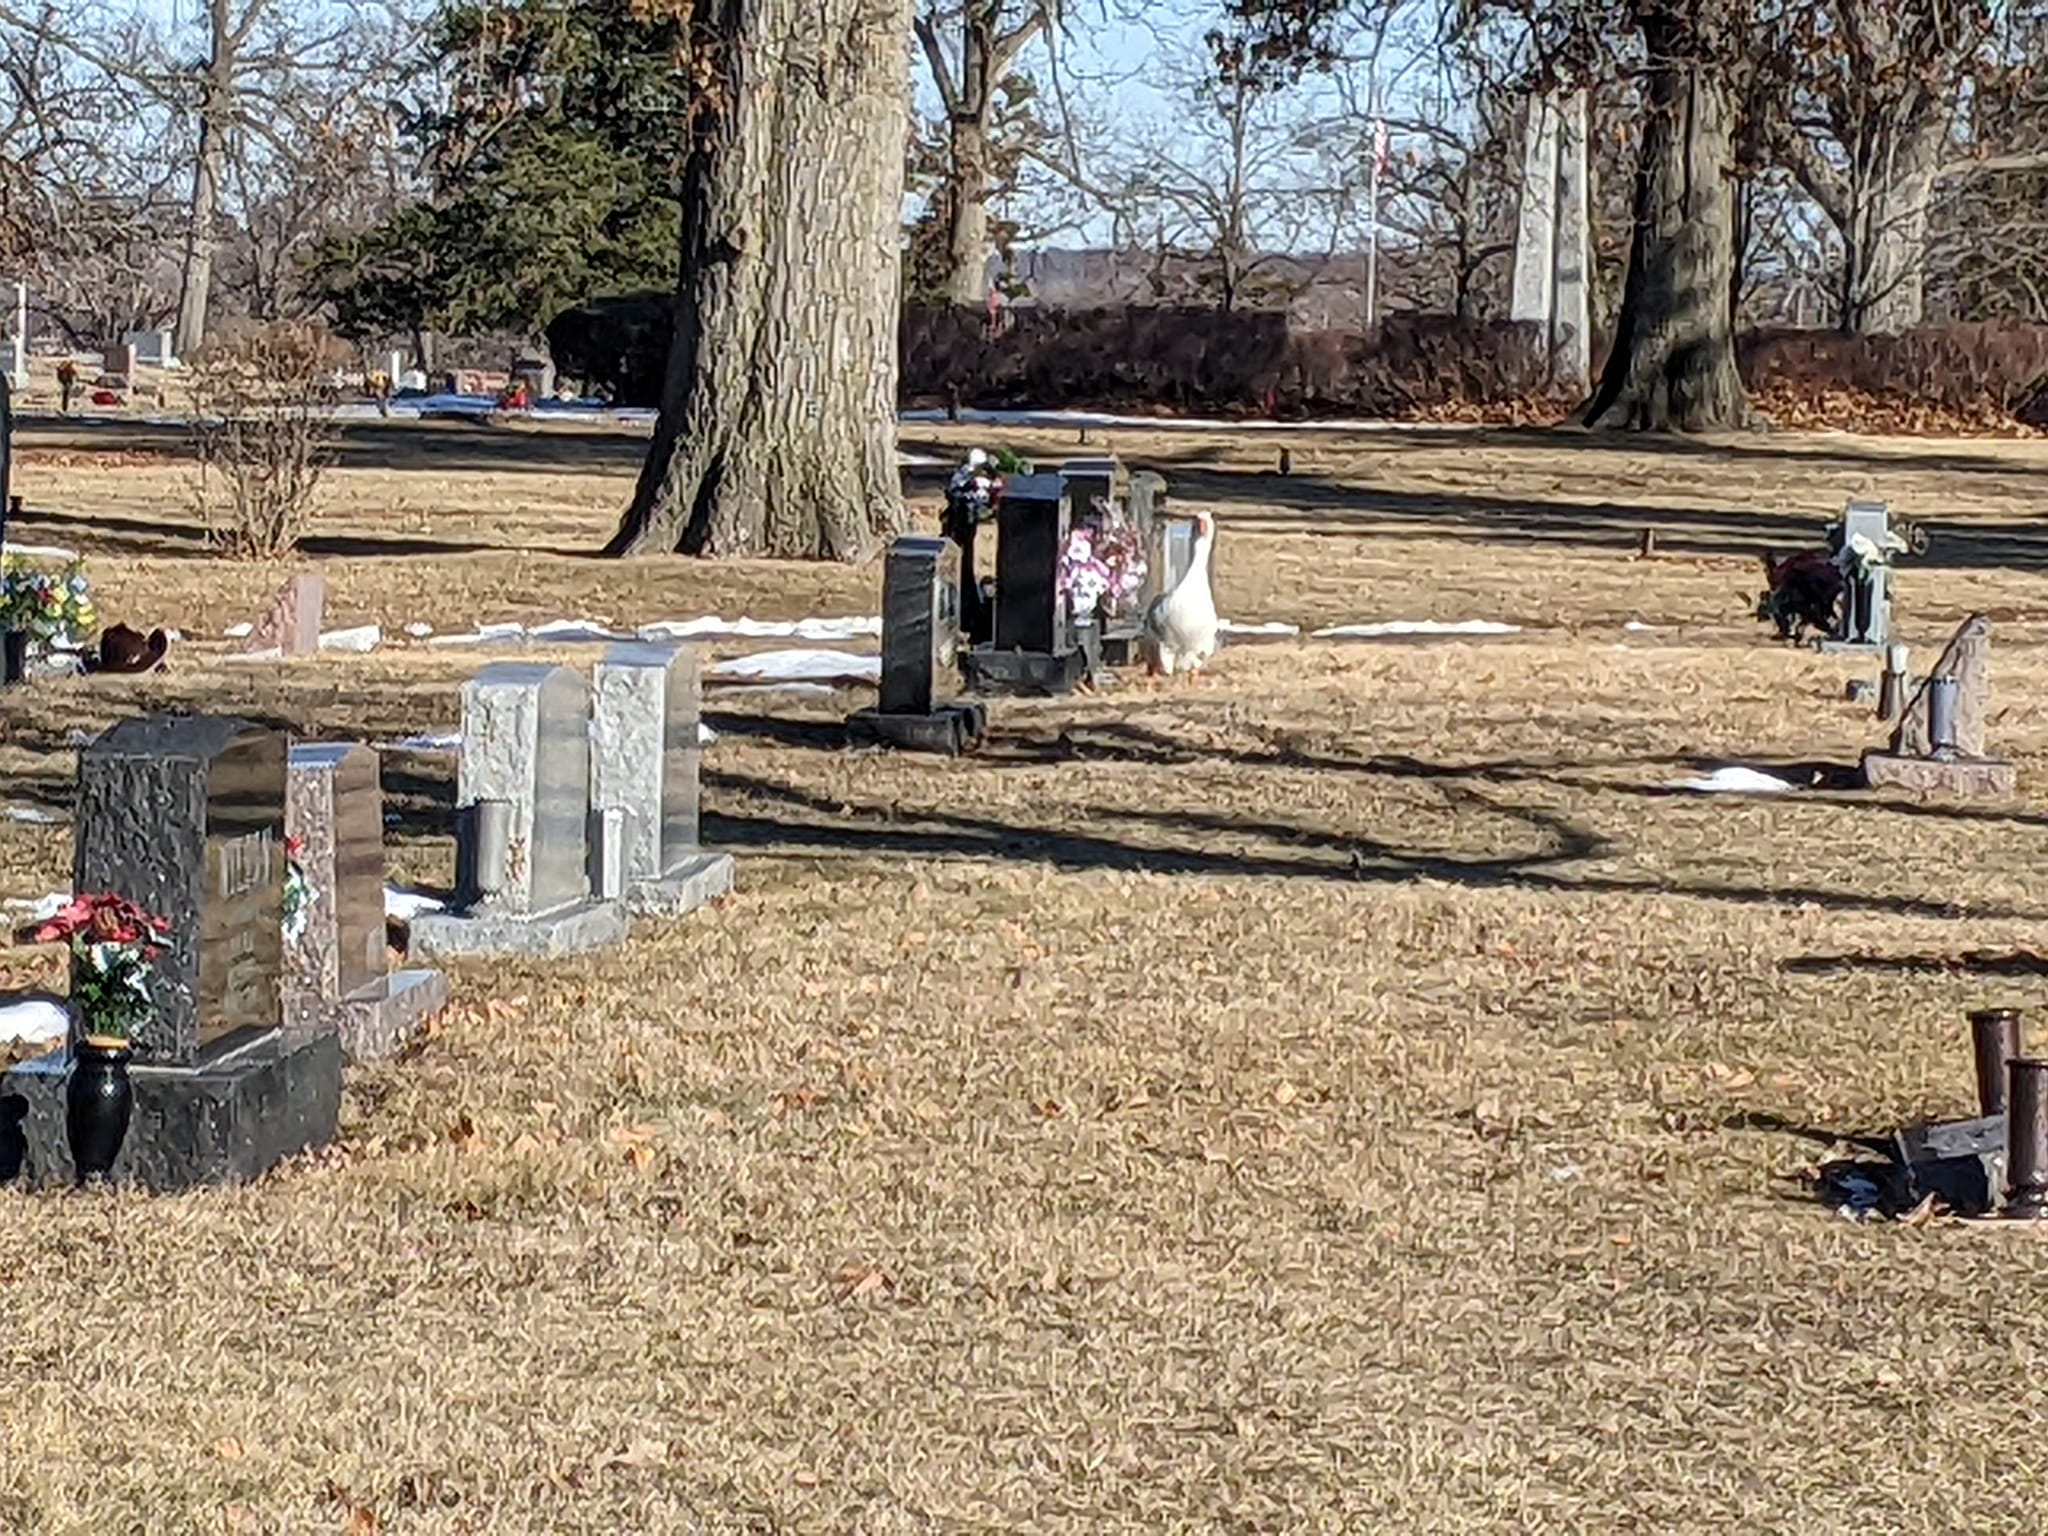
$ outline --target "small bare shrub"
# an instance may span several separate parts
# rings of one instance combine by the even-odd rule
[[[195,503],[216,545],[239,557],[262,559],[289,555],[306,529],[322,478],[334,459],[340,430],[328,413],[333,392],[328,383],[341,354],[324,329],[298,321],[246,327],[207,344],[194,361],[191,375],[192,431],[199,464]]]

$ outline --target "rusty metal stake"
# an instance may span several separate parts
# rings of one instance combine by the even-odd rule
[[[2008,1113],[2007,1200],[2005,1216],[2015,1219],[2038,1219],[2048,1214],[2048,1060],[2021,1058],[2009,1063]]]
[[[2018,1008],[2002,1007],[1974,1011],[1969,1014],[1980,1115],[1986,1117],[2004,1114],[2007,1110],[2008,1064],[2022,1055],[2021,1034],[2021,1012]]]

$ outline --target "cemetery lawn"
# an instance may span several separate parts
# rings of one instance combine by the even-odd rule
[[[1107,444],[1219,518],[1218,605],[1235,621],[1503,620],[1518,633],[1414,644],[1294,639],[1227,645],[1204,684],[996,704],[991,749],[964,761],[844,753],[837,723],[869,693],[711,695],[705,838],[739,855],[738,894],[600,957],[455,966],[455,1004],[409,1059],[350,1072],[341,1143],[248,1188],[163,1198],[0,1194],[0,1531],[242,1531],[2028,1529],[2038,1525],[2048,1246],[2032,1227],[1842,1221],[1802,1181],[1857,1137],[1972,1105],[1966,1008],[2048,1005],[2048,594],[2043,445],[1801,438],[1623,447],[1510,433],[1116,433]],[[307,560],[329,580],[328,625],[382,624],[383,649],[279,664],[228,663],[224,627],[256,616],[285,571],[210,558],[186,510],[173,437],[144,428],[24,429],[15,538],[85,551],[108,618],[186,632],[166,676],[41,686],[0,696],[0,806],[64,814],[75,766],[72,736],[142,708],[199,707],[373,743],[457,728],[460,683],[486,653],[407,639],[406,623],[875,614],[880,570],[598,560],[639,448],[627,437],[399,426],[353,432]],[[1762,549],[1794,550],[1861,493],[1932,524],[1934,548],[1898,573],[1899,625],[1923,668],[1969,611],[1994,615],[1992,746],[2019,763],[2019,801],[1927,804],[1822,790],[1743,798],[1667,787],[1729,761],[1805,779],[1882,738],[1843,686],[1873,666],[1779,647],[1752,618]],[[384,762],[393,879],[434,887],[451,876],[452,757],[394,750]],[[68,828],[0,816],[0,897],[36,897],[68,881]],[[1063,458],[1074,435],[908,428],[906,450],[954,460],[976,439]],[[54,979],[49,953],[0,950],[0,990]],[[910,478],[928,526],[943,470]]]

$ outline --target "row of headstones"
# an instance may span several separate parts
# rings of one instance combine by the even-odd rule
[[[331,1141],[338,1123],[343,1061],[388,1056],[403,1047],[447,998],[446,980],[434,969],[389,970],[379,755],[362,744],[290,744],[280,731],[210,716],[154,716],[117,723],[81,752],[74,829],[74,891],[116,893],[150,910],[169,925],[151,975],[152,1011],[130,1038],[136,1110],[113,1176],[161,1189],[259,1176],[285,1157]],[[629,644],[611,647],[597,668],[595,690],[569,668],[512,664],[486,666],[464,689],[457,860],[465,875],[451,912],[415,916],[409,945],[414,956],[511,950],[550,954],[622,939],[628,910],[677,912],[731,888],[732,859],[697,849],[698,679],[694,646]],[[72,1177],[64,1117],[70,1046],[0,1077],[0,1176],[61,1183]],[[293,848],[311,903],[289,940],[284,930],[287,848]]]

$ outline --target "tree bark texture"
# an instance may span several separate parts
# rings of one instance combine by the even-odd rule
[[[202,75],[193,184],[174,338],[174,354],[184,358],[195,357],[205,341],[214,256],[216,250],[220,192],[226,171],[227,139],[233,117],[236,61],[243,32],[233,26],[229,0],[210,0],[208,11],[211,40],[210,58]]]
[[[950,195],[948,199],[947,299],[953,304],[980,307],[988,297],[988,268],[990,253],[988,195],[988,136],[982,116],[955,118],[950,125]]]
[[[1695,43],[1689,29],[1672,23],[1665,6],[1653,6],[1642,22],[1651,62],[1636,186],[1634,238],[1613,345],[1594,394],[1578,415],[1587,426],[1642,431],[1702,431],[1743,428],[1752,420],[1735,355],[1732,294],[1735,270],[1737,93],[1710,50]]]
[[[683,181],[684,222],[676,320],[658,423],[636,492],[606,552],[856,559],[901,527],[903,514],[896,442],[900,227],[908,104],[909,0],[697,0],[717,41],[713,95],[696,127]]]

